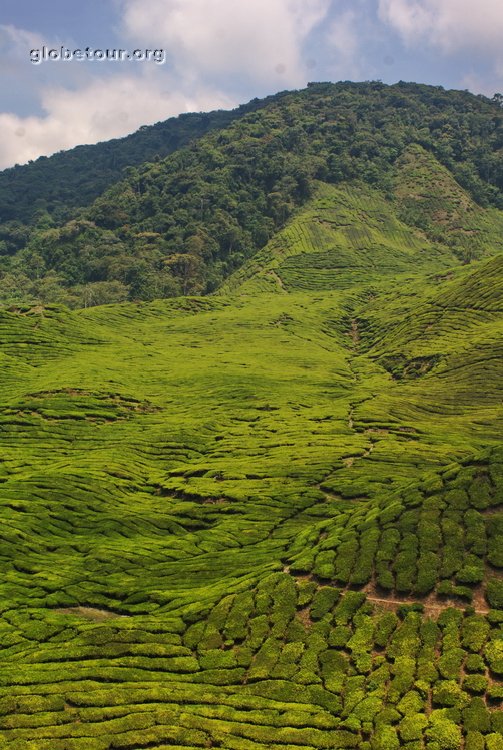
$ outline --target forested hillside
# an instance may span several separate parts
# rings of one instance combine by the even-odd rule
[[[62,151],[50,157],[43,156],[25,165],[18,165],[0,172],[0,219],[1,223],[16,222],[11,228],[12,233],[20,224],[31,224],[47,220],[47,213],[57,220],[64,219],[76,208],[89,204],[112,184],[123,178],[125,168],[160,159],[208,132],[226,127],[235,119],[266,106],[273,97],[256,99],[231,111],[218,110],[207,113],[187,113],[150,126],[143,126],[136,132],[128,136],[91,145],[82,145],[67,151]]]
[[[449,246],[460,260],[467,261],[491,251],[487,236],[500,233],[500,212],[503,205],[503,113],[499,100],[414,84],[313,84],[305,90],[276,96],[232,116],[233,122],[191,142],[164,159],[131,167],[125,179],[114,184],[88,207],[73,211],[71,218],[62,225],[42,211],[36,224],[27,227],[11,221],[3,225],[0,294],[3,301],[63,302],[75,306],[211,292],[269,241],[312,195],[317,181],[333,184],[362,183],[379,192],[397,218],[441,247]],[[179,133],[171,147],[185,143],[184,119],[169,125]],[[191,136],[201,125],[200,119],[187,119]],[[406,180],[413,181],[419,193],[411,194]],[[229,115],[218,113],[217,122],[222,124]],[[65,189],[64,173],[55,183]],[[165,126],[156,126],[154,143]],[[67,209],[74,205],[75,193],[71,193]],[[49,159],[46,167],[57,169],[57,164]],[[106,152],[107,144],[92,148]]]

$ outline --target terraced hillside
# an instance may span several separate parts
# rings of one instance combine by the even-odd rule
[[[352,182],[337,187],[321,182],[316,183],[313,199],[296,216],[291,222],[223,284],[220,291],[244,294],[279,289],[284,291],[344,289],[360,284],[371,285],[378,277],[403,275],[410,276],[410,271],[438,272],[459,262],[459,257],[478,258],[503,252],[503,213],[497,209],[480,207],[432,155],[416,144],[406,149],[393,171],[394,194],[392,199],[362,183]]]
[[[357,186],[318,186],[317,196],[263,251],[233,276],[219,296],[112,305],[71,312],[56,306],[11,306],[0,311],[0,500],[1,506],[0,747],[10,750],[89,750],[223,747],[237,750],[339,748],[371,750],[499,750],[503,745],[503,650],[502,515],[503,495],[503,259],[496,241],[483,245],[487,258],[462,267],[443,239],[402,223],[382,196]]]
[[[218,293],[251,294],[264,291],[316,291],[348,288],[364,284],[371,285],[376,278],[401,275],[410,276],[411,267],[425,271],[439,271],[458,262],[449,247],[429,240],[423,233],[399,220],[394,205],[379,193],[361,185],[353,184],[335,187],[319,182],[315,197],[293,221],[222,286]],[[492,227],[499,243],[500,237],[496,230],[500,226],[496,221]],[[495,211],[503,230],[503,213]],[[484,248],[492,249],[496,243],[487,243]]]
[[[282,252],[285,282],[292,288],[331,285],[336,275],[339,289],[372,276],[375,271],[410,270],[410,261],[433,265],[440,255],[464,263],[502,250],[503,168],[503,111],[500,97],[488,98],[458,91],[401,82],[390,87],[380,82],[311,83],[305,90],[280,93],[229,112],[185,116],[142,130],[126,139],[77,149],[0,174],[0,302],[4,304],[65,304],[73,308],[110,303],[213,293],[240,268],[268,250],[281,230],[293,231],[289,221],[299,214],[322,209],[309,204],[321,184],[327,184],[325,199],[336,198],[336,210],[324,213],[310,237],[291,234],[288,253]],[[307,260],[301,250],[304,242],[315,244]],[[335,245],[340,250],[336,261],[329,252]]]

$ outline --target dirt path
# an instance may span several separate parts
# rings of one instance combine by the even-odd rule
[[[60,614],[68,614],[77,615],[90,620],[97,622],[113,618],[126,617],[127,615],[120,614],[109,610],[82,606],[63,608],[52,610]]]
[[[381,598],[371,594],[366,592],[367,601],[381,605],[385,608],[391,609],[395,609],[403,605],[408,605],[417,603],[423,605],[425,614],[437,615],[449,608],[455,608],[464,611],[467,607],[472,606],[468,603],[464,604],[454,600],[450,600],[440,601],[436,599],[434,594],[429,596],[426,600],[416,599],[397,599],[385,597]],[[483,604],[483,601],[478,600],[474,608],[475,614],[487,615],[489,608]]]
[[[353,344],[353,348],[356,350],[358,348],[360,340],[360,334],[357,320],[353,319],[351,322],[351,328],[348,334],[352,340]]]

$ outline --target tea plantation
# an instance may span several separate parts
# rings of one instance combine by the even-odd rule
[[[358,748],[365,750],[503,750],[503,643],[503,264],[501,211],[480,209],[442,172],[442,221],[435,206],[411,198],[411,173],[426,168],[418,150],[399,168],[394,205],[368,187],[318,185],[316,195],[270,243],[232,276],[217,295],[112,305],[72,311],[56,306],[11,306],[0,309],[0,589],[0,747],[9,750],[80,750],[208,748],[291,750]],[[438,228],[456,224],[460,243],[476,235],[481,258],[463,266]],[[424,232],[404,222],[411,210],[422,216]]]

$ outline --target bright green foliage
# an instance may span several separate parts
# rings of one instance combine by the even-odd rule
[[[460,746],[499,750],[503,612],[499,598],[503,475],[502,428],[502,255],[458,267],[446,243],[435,240],[428,222],[422,234],[400,221],[390,200],[361,184],[315,185],[316,195],[263,251],[228,280],[227,294],[97,307],[72,312],[57,306],[13,306],[0,311],[0,502],[1,506],[0,739],[11,750],[89,750],[220,747],[239,750],[341,748],[457,750]],[[393,176],[410,189],[413,174],[434,168],[421,150],[410,148]],[[479,207],[469,214],[491,233]],[[461,195],[443,182],[449,202]]]
[[[461,746],[462,734],[460,728],[451,720],[447,718],[434,716],[431,720],[430,725],[425,734],[431,742],[431,747],[436,747],[440,750],[458,750]]]
[[[416,714],[405,717],[399,725],[399,731],[401,739],[405,742],[409,742],[415,740],[421,740],[423,737],[423,731],[428,723],[427,717],[423,714]]]
[[[503,750],[503,737],[501,733],[492,733],[486,737],[486,746],[487,750]]]

